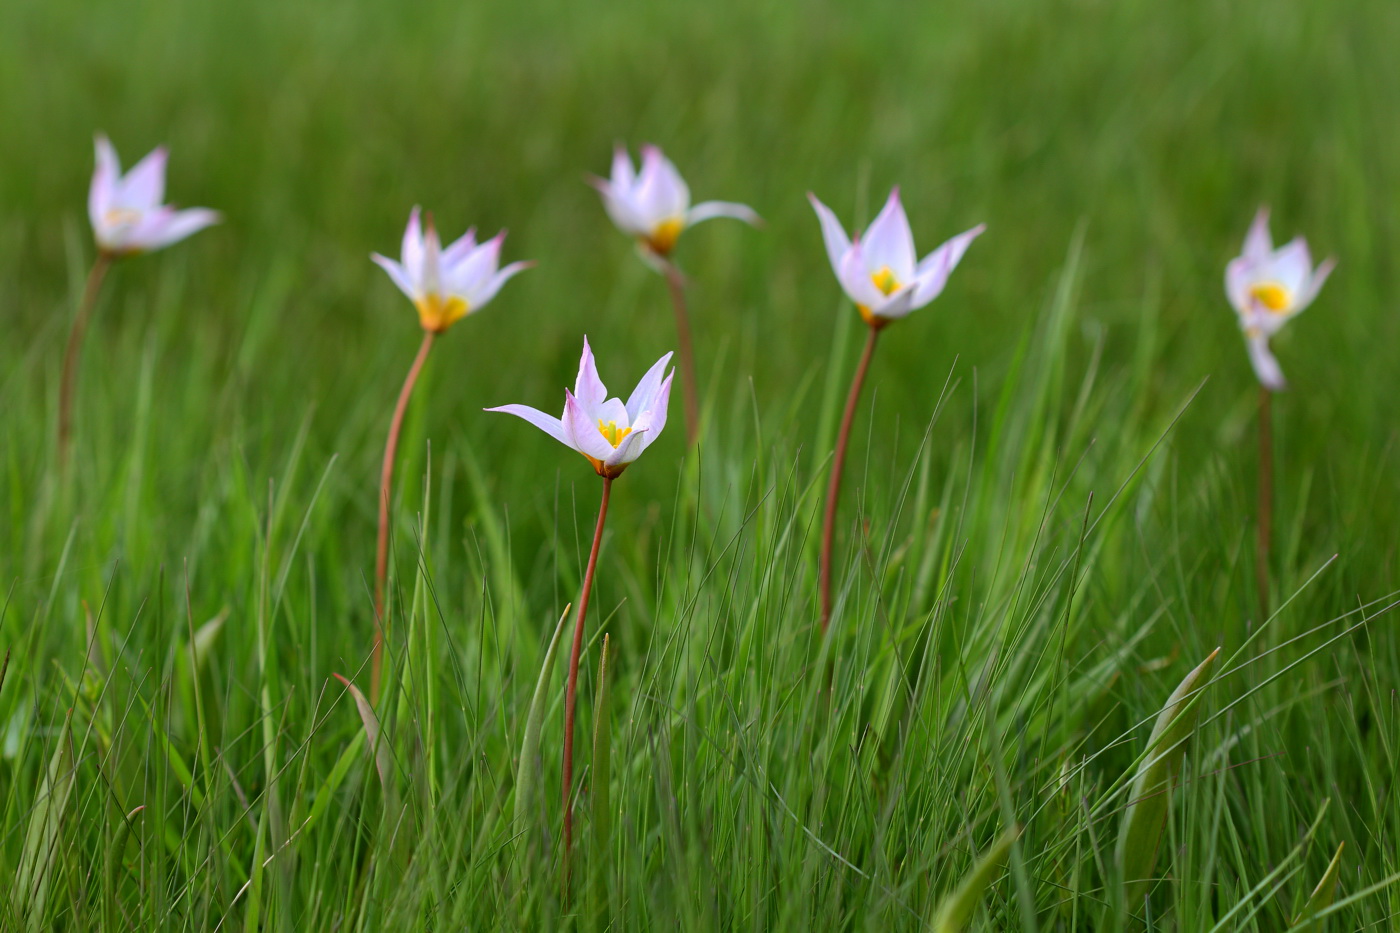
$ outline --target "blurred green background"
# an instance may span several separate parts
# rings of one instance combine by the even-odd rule
[[[687,274],[708,423],[702,458],[684,469],[680,420],[619,485],[612,528],[619,541],[598,598],[638,633],[653,630],[642,582],[666,575],[662,544],[684,485],[738,498],[756,471],[796,462],[798,487],[819,481],[828,455],[832,399],[845,390],[859,322],[832,277],[805,192],[814,191],[854,227],[899,184],[922,253],[978,221],[988,225],[937,302],[886,332],[867,391],[847,509],[864,500],[864,470],[891,477],[871,511],[890,510],[950,371],[957,383],[923,460],[937,490],[987,437],[1010,465],[1021,434],[1066,472],[1084,456],[1058,519],[1074,531],[1088,491],[1105,503],[1198,386],[1151,479],[1163,503],[1140,509],[1117,563],[1089,591],[1113,616],[1134,592],[1168,614],[1141,652],[1170,658],[1240,639],[1256,625],[1250,562],[1256,386],[1221,280],[1259,204],[1271,205],[1277,242],[1299,233],[1340,265],[1314,305],[1273,342],[1292,388],[1277,401],[1280,596],[1339,554],[1284,636],[1383,596],[1399,583],[1397,225],[1400,201],[1400,3],[1085,0],[924,3],[423,2],[6,0],[0,7],[0,413],[0,582],[10,591],[3,643],[26,646],[27,693],[48,722],[62,700],[46,661],[72,666],[83,601],[107,606],[123,632],[153,610],[183,614],[182,566],[189,560],[196,622],[231,606],[235,621],[254,612],[269,507],[291,537],[327,463],[337,457],[291,575],[297,619],[278,631],[291,679],[316,690],[330,671],[356,667],[368,642],[377,466],[392,400],[420,337],[414,311],[367,256],[395,254],[411,206],[432,210],[444,235],[509,228],[504,257],[540,262],[440,341],[411,412],[396,491],[399,541],[410,542],[430,439],[441,501],[432,534],[453,632],[470,643],[484,587],[501,583],[482,538],[513,561],[525,618],[543,621],[573,596],[572,570],[598,494],[586,463],[523,424],[480,409],[513,401],[558,411],[586,332],[608,385],[620,395],[675,339],[664,286],[609,223],[585,176],[606,173],[614,142],[660,144],[701,199],[742,200],[765,216],[762,230],[720,220],[686,233],[675,257]],[[225,223],[169,251],[118,264],[85,349],[73,490],[54,485],[52,428],[61,350],[92,251],[85,210],[94,132],[108,133],[128,167],[158,143],[170,145],[169,198],[223,211]],[[1373,733],[1356,732],[1355,760],[1310,772],[1300,814],[1328,793],[1375,789]],[[1393,688],[1400,648],[1388,616],[1372,626],[1354,663]],[[1282,731],[1296,741],[1359,717],[1345,691]],[[1122,728],[1149,715],[1182,672],[1120,690]],[[1016,471],[986,468],[1010,512],[1041,507]],[[1016,406],[1029,361],[1043,353],[1058,390]],[[256,679],[246,642],[225,662],[222,686],[235,698]],[[1395,870],[1393,839],[1378,830],[1364,880]],[[0,705],[14,743],[31,734],[10,682]],[[46,755],[5,763],[28,793]],[[989,523],[964,532],[990,556],[1004,528]],[[1305,683],[1336,686],[1348,676],[1320,661]],[[1085,657],[1098,646],[1096,621],[1077,646]],[[533,667],[509,687],[526,692]]]

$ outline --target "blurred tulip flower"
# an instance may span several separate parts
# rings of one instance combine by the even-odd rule
[[[82,342],[107,272],[115,259],[164,248],[220,221],[218,212],[202,208],[182,210],[163,204],[168,151],[162,146],[151,152],[123,176],[118,155],[108,139],[100,134],[95,137],[96,163],[89,190],[88,206],[97,252],[71,330],[65,351],[59,389],[57,451],[60,470],[66,471],[72,437],[72,409]]]
[[[558,419],[525,405],[508,405],[485,410],[515,414],[587,458],[603,481],[600,507],[579,603],[566,686],[564,741],[562,752],[563,852],[566,887],[572,839],[573,777],[573,741],[578,673],[587,607],[603,534],[613,481],[657,439],[665,426],[673,373],[664,372],[672,354],[667,353],[646,372],[625,404],[618,398],[607,398],[607,391],[598,374],[593,354],[586,337],[573,393],[567,390],[563,417]]]
[[[986,227],[981,224],[950,239],[919,262],[911,230],[896,187],[891,193],[883,209],[867,229],[863,237],[848,238],[835,214],[810,192],[809,198],[819,218],[828,255],[837,279],[868,324],[878,327],[926,305],[941,294],[950,275],[972,242]]]
[[[606,210],[616,226],[626,235],[636,238],[640,244],[657,257],[668,257],[682,232],[689,226],[718,217],[728,217],[754,224],[761,222],[758,214],[746,205],[731,202],[709,201],[691,206],[689,189],[672,162],[656,146],[642,146],[641,171],[635,171],[629,152],[621,145],[615,149],[610,180],[595,178],[590,181],[601,193]]]
[[[100,135],[95,139],[96,165],[89,192],[89,214],[96,242],[101,251],[114,257],[153,251],[166,247],[218,222],[221,216],[215,211],[203,208],[182,210],[163,204],[168,153],[164,146],[156,148],[123,176],[117,153],[107,138]]]
[[[504,231],[485,243],[477,244],[474,228],[444,249],[430,215],[424,233],[420,220],[420,209],[416,206],[411,213],[401,246],[401,261],[397,262],[377,253],[370,258],[386,271],[395,284],[416,306],[424,330],[440,334],[462,317],[483,307],[511,277],[532,266],[533,262],[515,262],[498,269],[501,248],[505,235]]]
[[[832,612],[832,556],[835,523],[845,457],[858,400],[881,328],[931,302],[942,292],[951,273],[973,240],[986,229],[981,224],[948,240],[922,260],[918,260],[912,233],[896,187],[890,194],[886,204],[862,236],[848,237],[834,213],[810,192],[808,197],[817,214],[830,263],[843,290],[854,303],[868,327],[867,339],[850,388],[836,442],[826,498],[820,552],[819,582],[822,632],[826,631]]]
[[[619,398],[607,398],[607,391],[599,376],[591,349],[586,338],[574,391],[565,390],[566,400],[562,418],[556,418],[529,406],[513,404],[485,410],[513,414],[529,422],[588,459],[599,475],[610,479],[616,477],[658,438],[665,425],[673,373],[664,373],[672,355],[668,352],[648,370],[624,404]]]
[[[606,210],[618,229],[636,240],[643,260],[666,277],[676,319],[688,446],[695,444],[699,429],[699,397],[692,339],[684,294],[685,279],[669,256],[681,234],[689,226],[717,217],[730,217],[755,225],[762,223],[757,213],[746,205],[731,202],[709,201],[691,206],[689,189],[672,162],[655,145],[642,146],[641,170],[637,171],[626,148],[618,145],[615,149],[610,179],[592,178],[591,182],[601,193]]]
[[[1327,258],[1314,269],[1306,239],[1298,237],[1276,250],[1272,245],[1267,208],[1260,208],[1245,239],[1242,254],[1227,265],[1225,279],[1226,294],[1239,316],[1250,360],[1262,385],[1272,392],[1286,388],[1283,374],[1267,343],[1289,320],[1308,307],[1335,266],[1335,259]]]

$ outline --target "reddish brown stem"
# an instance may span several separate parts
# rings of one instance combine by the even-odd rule
[[[610,497],[612,478],[605,477],[597,522],[580,598],[567,677],[562,775],[563,821],[564,843],[563,855],[564,875],[564,888],[567,895],[569,874],[569,858],[572,841],[572,810],[573,746],[577,682],[584,630],[584,624]]]
[[[71,329],[64,356],[60,385],[57,446],[60,469],[66,469],[69,457],[72,433],[72,410],[78,364],[83,340],[103,281],[114,257],[106,251],[99,251],[88,276],[81,303]]]
[[[678,268],[668,259],[661,260],[675,313],[683,388],[688,447],[693,446],[698,435],[699,421],[698,394],[692,338],[684,292],[684,279]]]
[[[832,557],[834,530],[843,469],[850,433],[862,388],[876,344],[879,328],[872,325],[849,392],[836,443],[828,489],[822,531],[820,565],[821,630],[824,634],[828,626],[832,610]]]
[[[1272,393],[1268,388],[1261,387],[1258,430],[1259,450],[1258,505],[1256,563],[1256,579],[1261,623],[1269,617],[1269,568],[1272,536],[1273,480]]]
[[[379,502],[375,589],[375,626],[371,668],[370,701],[377,704],[381,685],[383,643],[386,628],[385,601],[389,537],[389,510],[396,451],[406,409],[414,387],[437,335],[432,331],[425,331],[421,345],[400,391],[390,425],[382,464]]]

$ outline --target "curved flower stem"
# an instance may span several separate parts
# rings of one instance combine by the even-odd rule
[[[580,598],[567,677],[562,772],[563,824],[564,842],[563,856],[564,876],[564,889],[567,897],[569,875],[569,858],[572,841],[572,809],[573,743],[577,682],[584,629],[584,622],[601,542],[613,479],[605,476],[602,495],[597,522]]]
[[[60,469],[66,470],[71,445],[73,396],[79,357],[84,336],[104,278],[112,263],[113,255],[105,250],[100,250],[90,270],[81,303],[71,329],[65,352],[61,376],[59,402],[57,448]]]
[[[1260,393],[1258,434],[1259,446],[1258,506],[1256,560],[1256,580],[1261,624],[1269,617],[1269,567],[1272,535],[1273,481],[1272,391],[1261,386]]]
[[[370,700],[372,704],[377,704],[381,685],[383,645],[385,629],[385,588],[387,573],[389,534],[389,507],[398,440],[409,399],[436,336],[433,331],[425,331],[421,345],[400,391],[389,429],[382,466],[379,496],[378,530],[375,573],[375,627],[371,667],[371,683]]]
[[[676,319],[680,360],[684,391],[685,412],[687,432],[687,447],[694,446],[697,437],[699,424],[698,393],[692,339],[684,293],[684,279],[678,268],[669,259],[661,258],[660,262],[668,284]]]
[[[851,429],[860,394],[876,344],[879,328],[872,325],[849,392],[837,439],[827,493],[821,541],[820,569],[821,629],[823,635],[828,627],[832,609],[832,553],[834,530],[844,462]]]

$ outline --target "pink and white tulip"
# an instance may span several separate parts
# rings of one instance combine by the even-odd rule
[[[182,210],[163,204],[168,153],[164,146],[156,148],[123,176],[117,152],[105,136],[99,135],[95,138],[96,164],[89,192],[89,215],[96,242],[101,251],[111,256],[123,256],[159,250],[220,221],[220,214],[204,208]]]
[[[848,238],[835,214],[811,193],[809,198],[819,218],[829,258],[839,283],[870,326],[880,327],[928,304],[942,292],[950,275],[974,239],[984,231],[986,225],[981,224],[950,239],[923,259],[918,261],[910,225],[895,187],[881,212],[861,236]]]
[[[1260,208],[1246,237],[1241,255],[1226,265],[1225,287],[1228,298],[1238,314],[1250,360],[1261,383],[1272,392],[1282,390],[1286,383],[1280,366],[1267,343],[1287,322],[1308,307],[1335,266],[1335,259],[1328,258],[1314,268],[1307,243],[1301,235],[1276,250],[1272,245],[1267,208]]]
[[[513,414],[529,422],[588,459],[600,476],[611,479],[619,475],[657,439],[665,426],[673,373],[664,372],[672,354],[668,352],[647,371],[624,404],[619,398],[607,398],[607,391],[598,374],[593,354],[586,337],[574,391],[565,390],[566,400],[562,418],[556,418],[529,406],[512,404],[485,410]]]
[[[397,262],[375,252],[370,258],[386,271],[394,283],[416,306],[424,330],[440,334],[462,317],[479,310],[495,296],[507,280],[535,264],[529,261],[515,262],[498,269],[499,258],[505,230],[483,244],[476,243],[474,227],[447,247],[443,246],[429,214],[425,233],[420,220],[420,209],[414,206],[402,241],[401,261]]]
[[[758,214],[746,205],[731,202],[709,201],[691,206],[689,189],[672,162],[655,145],[642,146],[641,170],[636,172],[627,149],[621,146],[615,149],[610,180],[595,178],[590,181],[601,193],[606,210],[617,228],[658,256],[668,256],[682,232],[689,226],[718,217],[728,217],[754,224],[761,222]]]

